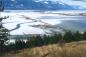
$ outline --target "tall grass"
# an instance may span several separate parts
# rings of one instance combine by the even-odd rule
[[[74,43],[67,43],[63,46],[59,46],[58,44],[54,44],[40,47],[31,48],[25,49],[18,51],[18,53],[9,53],[5,56],[8,57],[86,57],[86,43],[82,42],[77,42],[79,43],[75,42],[76,43],[72,42]]]

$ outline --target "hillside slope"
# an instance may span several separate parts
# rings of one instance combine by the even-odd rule
[[[54,44],[40,47],[31,48],[25,49],[18,51],[16,52],[18,53],[7,53],[9,54],[5,56],[8,57],[86,57],[86,41],[82,41],[80,42],[74,42],[65,44],[63,47],[59,46],[58,44]]]

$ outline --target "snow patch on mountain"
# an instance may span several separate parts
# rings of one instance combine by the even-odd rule
[[[65,11],[60,11],[62,12],[58,11],[60,12],[56,11],[45,12],[37,11],[39,12],[35,11],[23,11],[25,10],[21,11],[17,10],[16,11],[12,10],[14,11],[9,11],[5,12],[7,11],[1,13],[1,15],[2,17],[9,16],[8,18],[3,20],[1,23],[2,25],[3,23],[3,26],[9,30],[11,35],[15,35],[28,34],[50,34],[57,33],[61,33],[67,30],[64,29],[65,25],[64,27],[58,26],[64,22],[62,21],[74,21],[73,25],[74,27],[74,23],[75,24],[77,23],[75,21],[82,20],[86,21],[84,20],[86,17],[85,18],[86,14],[86,12],[85,14],[86,10],[85,12],[77,11],[67,11],[69,12]],[[66,25],[70,25],[68,24],[66,23]],[[76,26],[73,28],[76,29],[74,28],[78,26]],[[79,26],[81,24],[80,22]],[[83,24],[82,24],[82,25],[86,26]],[[86,25],[86,22],[84,22],[85,23]]]

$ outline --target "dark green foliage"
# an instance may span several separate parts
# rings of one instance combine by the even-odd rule
[[[54,43],[58,43],[58,41],[59,41],[63,38],[61,34],[54,34]]]
[[[44,45],[45,45],[49,44],[50,38],[49,36],[45,35],[43,37]]]
[[[28,47],[41,46],[44,44],[42,37],[39,35],[38,36],[34,36],[32,37],[26,42]]]
[[[43,40],[40,35],[35,37],[35,41],[34,41],[36,46],[42,46],[44,44]]]
[[[5,44],[8,39],[9,32],[8,29],[7,29],[3,27],[1,22],[2,22],[3,19],[7,19],[0,16],[0,54],[1,56],[4,52],[5,54],[6,49],[6,45]],[[2,10],[3,12],[4,8],[3,5],[1,4],[3,4],[2,0],[0,0],[0,14]]]
[[[86,40],[86,31],[85,31],[82,36],[83,40]]]
[[[73,39],[73,35],[71,31],[69,31],[65,33],[63,37],[63,38],[66,42],[70,42],[73,41],[74,37]]]
[[[6,29],[2,26],[0,26],[0,45],[4,45],[4,43],[9,39],[7,37],[9,34],[8,30]]]
[[[78,41],[83,40],[82,35],[79,31],[78,31],[74,33],[73,41]]]
[[[26,43],[22,40],[16,40],[15,43],[15,49],[18,50],[22,49],[26,47]]]
[[[6,47],[6,45],[5,44],[8,39],[9,31],[1,25],[0,26],[0,55],[2,55],[2,53],[5,53]]]
[[[12,43],[6,46],[5,44],[4,47],[6,47],[5,50],[7,52],[12,51],[17,52],[15,51],[20,50],[26,48],[30,48],[40,46],[51,44],[61,43],[59,44],[62,45],[66,43],[64,42],[68,42],[77,41],[86,40],[86,30],[83,34],[78,31],[74,33],[70,31],[69,31],[64,34],[63,35],[61,34],[47,35],[41,35],[40,37],[40,35],[29,37],[27,37],[27,41],[25,43],[25,41],[20,39],[20,41],[17,37],[18,40],[15,41],[15,43]],[[3,37],[2,36],[2,38],[3,38]]]

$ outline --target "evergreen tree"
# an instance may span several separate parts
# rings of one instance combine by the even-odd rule
[[[69,31],[65,33],[63,37],[63,38],[66,42],[70,42],[73,41],[73,35],[71,31]]]
[[[35,41],[35,45],[38,46],[42,46],[44,43],[42,38],[39,34],[37,37],[36,35]]]
[[[56,40],[54,35],[50,36],[49,37],[49,44],[51,44],[55,43]]]
[[[7,41],[8,38],[7,37],[9,33],[8,34],[8,29],[4,28],[2,25],[2,20],[6,18],[4,18],[0,17],[0,45],[3,45],[5,41]],[[3,7],[2,4],[2,0],[0,0],[0,11],[1,11],[5,10],[1,7]]]
[[[0,52],[2,53],[3,52],[5,47],[4,48],[5,44],[5,43],[8,39],[8,33],[9,35],[8,29],[4,28],[2,25],[2,20],[5,19],[7,19],[0,16]],[[2,4],[2,0],[0,0],[0,14],[2,10],[3,12],[4,9]]]
[[[76,31],[73,36],[74,36],[73,39],[73,41],[77,41],[84,40],[82,38],[82,34],[78,31]]]
[[[26,43],[22,40],[16,40],[15,45],[15,49],[18,50],[25,48],[26,48]]]
[[[85,31],[82,36],[83,40],[86,40],[86,31]]]
[[[8,36],[9,34],[8,30],[1,25],[0,26],[0,45],[4,45],[7,40],[8,40]]]
[[[44,45],[46,45],[50,43],[50,36],[44,35],[43,37]]]
[[[63,37],[62,38],[62,34],[58,33],[60,34],[55,34],[54,36],[55,40],[54,38],[54,43],[58,43]]]

